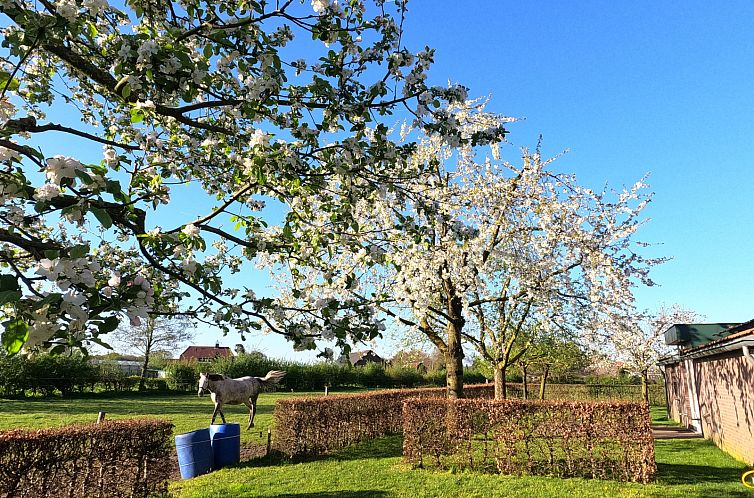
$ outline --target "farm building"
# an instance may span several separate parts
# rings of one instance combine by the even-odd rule
[[[356,352],[350,353],[349,358],[352,366],[363,366],[369,363],[376,363],[384,366],[386,363],[386,361],[372,350],[365,350],[367,351]]]
[[[754,320],[741,324],[675,324],[665,332],[665,344],[678,346],[678,354],[660,360],[665,375],[669,417],[698,432],[735,457],[749,464],[754,464],[754,355]]]
[[[180,360],[195,360],[199,362],[210,362],[218,358],[233,356],[233,353],[229,347],[222,347],[217,342],[215,346],[189,346],[179,357]]]

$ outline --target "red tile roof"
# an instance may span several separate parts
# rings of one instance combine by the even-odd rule
[[[201,346],[190,346],[180,355],[180,359],[193,359],[212,358],[232,356],[233,353],[229,347]]]

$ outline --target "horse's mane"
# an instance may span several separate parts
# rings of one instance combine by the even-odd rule
[[[208,372],[207,376],[210,381],[218,381],[225,380],[226,378],[223,374],[209,373]]]

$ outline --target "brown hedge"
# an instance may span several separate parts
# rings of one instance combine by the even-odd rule
[[[585,477],[642,482],[651,482],[655,473],[654,450],[648,405],[629,402],[611,402],[492,400],[415,399],[406,399],[403,404],[404,436],[404,460],[416,466],[428,465],[443,468],[467,468],[492,473],[554,475],[565,477]]]
[[[424,388],[420,389],[384,390],[362,394],[352,394],[310,397],[299,397],[277,400],[274,412],[276,432],[274,439],[275,448],[290,457],[318,455],[342,448],[354,443],[375,438],[392,433],[400,433],[403,427],[402,414],[402,400],[413,397],[437,397],[445,394],[446,388]],[[466,385],[463,390],[468,398],[490,397],[494,396],[494,386],[490,384]]]
[[[98,424],[80,425],[32,431],[26,430],[0,431],[0,497],[143,497],[166,492],[172,465],[172,423],[157,420],[138,419],[109,421]]]

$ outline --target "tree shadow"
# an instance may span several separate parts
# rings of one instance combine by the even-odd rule
[[[277,450],[273,449],[270,454],[244,461],[237,465],[238,468],[263,467],[327,460],[346,461],[379,459],[401,457],[403,452],[402,443],[402,436],[398,435],[384,437],[371,441],[355,444],[346,448],[324,455],[291,458]]]
[[[663,483],[673,485],[691,485],[703,483],[724,483],[728,484],[739,481],[743,471],[741,469],[726,467],[717,467],[698,465],[676,464],[657,463],[657,481]]]
[[[294,493],[267,495],[261,495],[257,498],[356,498],[373,497],[378,498],[387,496],[389,495],[385,491],[373,490],[345,491],[342,490],[338,491]]]

